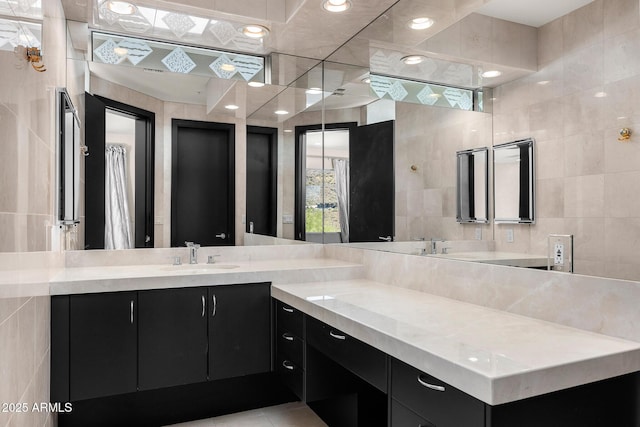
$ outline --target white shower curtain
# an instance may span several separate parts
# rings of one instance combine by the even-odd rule
[[[105,177],[105,249],[129,249],[133,247],[132,243],[133,239],[131,231],[127,193],[126,156],[126,151],[125,147],[113,145],[106,146]]]
[[[349,161],[345,159],[338,159],[334,158],[332,161],[336,185],[336,192],[337,198],[341,232],[340,233],[342,242],[346,244],[349,240]]]

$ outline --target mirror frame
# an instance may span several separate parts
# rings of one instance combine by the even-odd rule
[[[466,150],[456,152],[456,221],[459,223],[483,223],[485,224],[489,222],[489,152],[488,147],[483,147],[479,148]],[[482,200],[476,200],[474,188],[471,181],[467,180],[466,192],[463,192],[462,179],[461,161],[463,157],[474,158],[479,153],[484,153],[485,157],[485,168],[483,176],[484,180],[484,208],[485,216],[480,218],[475,216],[470,216],[470,209],[466,212],[462,212],[462,198],[465,193],[468,199],[468,203],[476,205]],[[474,194],[474,200],[470,200],[470,194]],[[475,161],[474,166],[475,171]]]
[[[59,224],[66,225],[76,224],[80,222],[79,213],[80,178],[80,122],[76,112],[66,88],[56,88],[56,150],[57,154],[56,163],[56,180],[57,184],[56,195],[56,219]]]
[[[535,224],[535,178],[534,141],[532,137],[527,139],[519,140],[493,146],[493,173],[494,189],[493,193],[494,205],[494,223],[531,224]],[[520,179],[518,185],[518,193],[516,202],[508,199],[506,203],[510,204],[517,203],[516,207],[519,213],[518,217],[501,216],[497,209],[498,203],[504,192],[500,191],[499,186],[503,183],[496,177],[498,152],[499,151],[518,148],[521,153],[517,160],[520,164],[519,168],[519,173]],[[526,153],[526,158],[523,158],[522,153]]]

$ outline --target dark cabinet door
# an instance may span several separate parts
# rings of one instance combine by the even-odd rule
[[[206,381],[207,375],[207,325],[206,306],[207,288],[182,288],[174,289],[140,291],[138,295],[139,303],[139,390],[145,390]]]
[[[257,284],[213,286],[209,288],[209,379],[213,380],[247,375],[271,371],[271,340],[270,287],[268,283]]]
[[[116,292],[114,293],[73,295],[70,297],[69,348],[69,386],[70,400],[73,401],[136,391],[137,375],[137,305],[136,292]]]

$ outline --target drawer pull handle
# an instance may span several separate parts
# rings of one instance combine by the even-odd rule
[[[428,388],[434,390],[441,392],[445,392],[445,388],[444,386],[434,385],[426,382],[422,380],[420,376],[418,376],[417,379],[418,383],[423,386]]]
[[[294,312],[294,309],[284,306],[282,306],[282,308],[285,312],[292,313]]]
[[[294,337],[288,333],[284,333],[282,336],[285,340],[290,341],[294,341]]]
[[[282,366],[287,369],[290,370],[294,370],[294,365],[289,362],[286,360],[282,362]]]
[[[341,335],[337,334],[330,330],[329,335],[332,337],[339,340],[346,340],[346,336],[345,335]]]

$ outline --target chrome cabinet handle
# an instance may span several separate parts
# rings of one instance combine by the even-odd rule
[[[288,333],[284,333],[282,336],[285,340],[290,341],[294,341],[294,337],[290,334]]]
[[[346,336],[345,335],[341,335],[337,334],[330,330],[329,335],[332,337],[339,340],[346,340]]]
[[[132,299],[130,302],[130,323],[133,324],[134,322],[134,302]]]
[[[201,298],[202,304],[202,312],[201,317],[204,317],[205,315],[205,306],[206,302],[205,297],[203,294]]]
[[[383,241],[391,242],[392,241],[392,237],[390,236],[379,236],[379,239]]]
[[[217,299],[215,294],[213,295],[212,296],[212,316],[213,318],[216,314],[217,308]]]
[[[226,238],[226,234],[224,233],[219,233],[221,234],[216,234],[215,237],[219,238],[224,239]]]
[[[418,383],[423,386],[428,388],[434,390],[441,392],[445,392],[445,388],[444,386],[434,385],[426,382],[422,380],[420,376],[418,376],[417,379]]]
[[[282,306],[282,308],[285,312],[292,313],[294,312],[294,309],[284,306]]]
[[[285,359],[282,363],[282,366],[287,369],[290,370],[294,370],[294,365],[289,362],[286,360]]]

